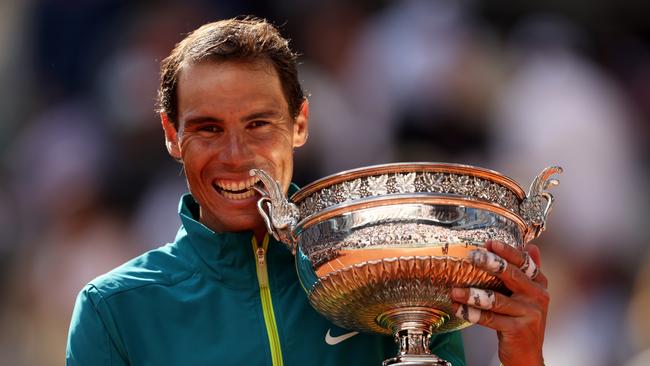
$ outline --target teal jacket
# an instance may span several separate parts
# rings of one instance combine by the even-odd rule
[[[78,296],[71,321],[66,356],[67,365],[99,366],[104,365],[274,365],[380,365],[384,359],[395,356],[397,349],[392,337],[367,334],[351,335],[350,331],[337,327],[312,309],[297,278],[293,255],[280,243],[267,237],[262,245],[257,244],[251,232],[231,233],[216,233],[197,221],[199,206],[189,194],[181,198],[180,213],[182,225],[173,243],[148,252],[97,278],[84,287]],[[462,341],[459,332],[435,336],[432,342],[432,351],[457,366],[465,364]]]

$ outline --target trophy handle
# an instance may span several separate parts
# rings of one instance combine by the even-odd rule
[[[294,255],[296,251],[296,240],[293,231],[298,222],[299,216],[299,211],[297,206],[289,201],[285,196],[279,183],[275,180],[266,172],[260,169],[251,169],[249,173],[252,176],[258,176],[266,189],[256,186],[252,187],[263,196],[257,202],[258,210],[266,225],[268,232],[272,234],[275,239],[285,244]]]
[[[552,194],[548,192],[549,189],[559,184],[559,180],[550,178],[554,175],[562,173],[563,169],[558,166],[552,166],[546,168],[535,178],[530,187],[526,197],[521,203],[519,207],[522,216],[527,223],[528,229],[524,238],[524,242],[528,242],[536,238],[545,230],[547,218],[554,202],[554,198]]]

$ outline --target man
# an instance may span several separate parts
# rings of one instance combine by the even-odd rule
[[[169,154],[183,164],[190,193],[181,199],[180,212],[182,226],[174,242],[145,254],[90,282],[79,294],[72,318],[67,353],[67,365],[344,365],[349,364],[376,365],[395,354],[396,346],[390,337],[355,333],[336,327],[312,309],[297,279],[292,255],[281,244],[269,237],[256,207],[258,196],[251,187],[257,182],[247,174],[251,168],[263,168],[280,182],[285,192],[298,190],[291,182],[294,149],[307,141],[309,106],[297,78],[296,56],[272,25],[257,19],[232,19],[205,25],[187,36],[162,63],[161,87],[159,93],[160,114]],[[513,264],[499,274],[515,292],[511,297],[493,296],[495,313],[459,305],[468,301],[470,289],[458,289],[459,311],[470,319],[500,330],[500,357],[506,365],[540,365],[547,298],[533,298],[531,289],[543,288],[543,284],[529,280],[518,267],[526,257],[510,248],[498,248],[495,242],[488,247]],[[435,353],[457,365],[465,365],[461,339],[458,332],[434,336],[430,346]],[[538,252],[532,250],[533,257],[538,263]]]

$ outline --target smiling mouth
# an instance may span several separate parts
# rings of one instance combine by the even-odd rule
[[[260,181],[258,177],[252,177],[245,180],[238,181],[224,180],[219,180],[214,182],[213,185],[217,192],[229,199],[236,200],[243,200],[254,196],[257,192],[252,188]]]

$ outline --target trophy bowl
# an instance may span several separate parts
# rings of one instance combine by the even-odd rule
[[[497,172],[473,166],[438,163],[396,163],[366,167],[346,171],[323,178],[309,184],[287,199],[278,182],[262,170],[252,169],[251,174],[259,177],[263,187],[254,187],[262,196],[258,202],[258,208],[270,233],[288,246],[295,256],[298,276],[312,306],[337,326],[356,331],[393,335],[399,346],[398,356],[384,361],[384,365],[451,365],[429,352],[430,335],[461,329],[471,324],[452,313],[451,287],[473,287],[509,293],[499,279],[472,264],[466,257],[470,251],[483,248],[487,240],[499,240],[520,250],[544,230],[547,216],[553,203],[553,197],[547,190],[559,182],[551,176],[562,171],[560,167],[547,167],[536,177],[527,193],[513,180]]]

